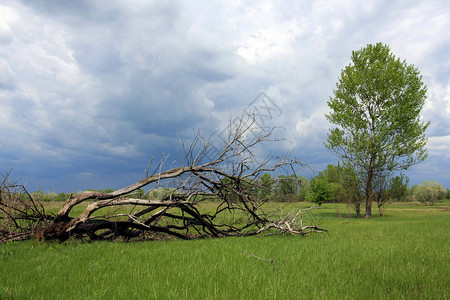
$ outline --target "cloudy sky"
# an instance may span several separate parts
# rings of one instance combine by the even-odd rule
[[[327,102],[344,67],[349,64],[351,52],[372,43],[381,42],[388,44],[395,55],[418,67],[428,88],[428,99],[423,111],[423,119],[432,123],[427,132],[429,159],[407,171],[411,185],[425,180],[437,180],[450,189],[450,7],[447,0],[369,1],[350,0],[282,1],[15,1],[2,0],[0,6],[0,169],[3,174],[12,168],[14,177],[21,180],[32,190],[63,191],[67,192],[92,188],[119,188],[142,179],[151,156],[159,157],[163,153],[176,157],[178,134],[189,140],[198,128],[204,135],[222,130],[227,118],[250,106],[262,90],[267,95],[274,112],[270,119],[271,125],[283,127],[283,135],[291,141],[272,146],[274,151],[292,150],[294,156],[318,170],[338,161],[323,145],[330,126],[324,115],[328,110]]]

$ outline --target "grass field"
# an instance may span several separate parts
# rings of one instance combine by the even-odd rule
[[[448,299],[450,295],[450,203],[446,202],[430,207],[415,203],[398,203],[387,206],[384,217],[375,217],[371,220],[348,218],[346,206],[326,204],[321,212],[324,217],[321,226],[328,229],[328,233],[315,235],[305,238],[290,235],[261,237],[213,239],[205,240],[126,243],[118,242],[102,242],[92,243],[68,242],[63,244],[32,241],[0,245],[0,298],[5,299],[347,299]]]

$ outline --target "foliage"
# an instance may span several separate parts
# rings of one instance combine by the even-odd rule
[[[297,176],[296,174],[292,174],[288,176],[284,175],[279,175],[277,181],[277,196],[281,198],[284,202],[291,202],[298,201],[298,196],[300,189],[300,180]],[[274,199],[278,202],[280,200]]]
[[[268,200],[272,202],[284,202],[307,201],[309,200],[309,184],[308,180],[304,177],[299,177],[295,174],[287,175],[280,175],[277,177],[273,177],[268,173],[263,173],[259,179],[259,183],[257,187],[257,195],[263,200]]]
[[[408,188],[409,178],[404,176],[403,173],[402,175],[396,176],[390,179],[389,184],[388,191],[390,199],[394,201],[403,201],[405,200],[408,193]]]
[[[58,194],[54,192],[36,191],[31,193],[31,196],[38,201],[48,202],[55,201],[65,201],[68,199],[69,195],[69,194],[63,192]]]
[[[342,183],[344,194],[344,199],[346,199],[346,203],[352,207],[355,211],[358,218],[361,216],[361,205],[363,197],[362,187],[362,183],[359,177],[353,167],[349,164],[345,165],[347,166],[342,167]]]
[[[263,173],[260,178],[259,189],[258,194],[261,199],[270,199],[274,189],[274,181],[269,173]]]
[[[311,189],[311,185],[307,178],[303,176],[301,176],[299,177],[300,189],[298,197],[298,201],[310,201],[311,197],[310,194]]]
[[[334,192],[332,187],[328,181],[322,178],[315,178],[311,180],[312,201],[316,203],[320,206],[324,203],[326,202],[330,202],[333,196],[333,192]]]
[[[353,208],[357,214],[358,218],[360,215],[360,207],[363,195],[362,195],[360,179],[350,164],[344,165],[338,164],[337,166],[328,163],[327,167],[323,171],[319,172],[315,179],[325,180],[329,185],[333,195],[327,200],[330,202],[345,203]],[[314,177],[310,180],[313,181]]]
[[[385,172],[383,175],[379,174],[378,176],[374,176],[372,185],[373,197],[376,202],[379,211],[379,215],[383,217],[383,209],[384,205],[388,202],[390,198],[390,194],[388,189],[389,181],[389,177]]]
[[[342,72],[333,96],[327,103],[332,111],[325,116],[336,127],[331,129],[328,135],[326,146],[345,161],[353,165],[364,185],[364,191],[366,198],[366,217],[371,217],[371,205],[374,195],[373,191],[374,181],[378,181],[388,173],[398,170],[406,170],[411,166],[422,161],[427,157],[425,131],[429,124],[420,121],[420,112],[425,102],[426,96],[426,88],[417,68],[395,57],[390,51],[389,46],[378,43],[374,45],[368,45],[360,50],[352,52],[351,62]]]
[[[344,170],[339,163],[337,166],[330,164],[329,163],[324,170],[319,172],[315,178],[318,179],[324,180],[329,183],[334,194],[330,198],[328,202],[334,202],[338,203],[340,202],[344,203],[347,196],[343,187],[344,173],[343,175]]]
[[[436,181],[433,180],[429,181],[423,181],[421,185],[417,186],[414,191],[414,195],[417,200],[427,205],[429,204],[434,205],[438,201],[443,200],[447,195],[447,191],[442,184]]]

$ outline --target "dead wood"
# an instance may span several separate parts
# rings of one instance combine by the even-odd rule
[[[268,142],[278,142],[271,138],[273,128],[269,130],[257,128],[252,117],[230,125],[226,141],[221,145],[212,142],[212,137],[205,139],[199,133],[187,148],[181,140],[181,159],[175,161],[179,165],[166,168],[167,157],[163,157],[150,175],[151,164],[147,169],[145,178],[131,185],[109,193],[87,191],[69,197],[55,216],[50,217],[45,214],[44,208],[29,196],[27,204],[32,208],[22,215],[33,217],[34,227],[30,232],[43,239],[64,241],[70,238],[87,238],[93,240],[111,240],[121,237],[125,239],[151,239],[164,237],[168,238],[173,237],[183,239],[234,236],[248,236],[264,233],[288,233],[299,235],[325,231],[318,227],[317,219],[312,218],[313,222],[306,224],[305,214],[311,214],[311,209],[293,210],[284,215],[268,203],[268,199],[261,198],[258,192],[261,187],[260,176],[267,172],[292,174],[296,169],[306,166],[303,162],[285,157],[269,157],[262,160],[253,152],[260,150]],[[72,209],[84,202],[89,202],[85,210],[77,216],[70,216]],[[17,223],[21,216],[4,209],[4,214],[11,223]],[[145,187],[149,190],[145,199],[135,197],[137,191]],[[164,196],[155,196],[160,190],[166,191]]]

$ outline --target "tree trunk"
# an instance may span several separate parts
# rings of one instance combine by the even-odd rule
[[[383,209],[382,208],[383,204],[379,204],[378,207],[379,211],[379,215],[382,216],[383,216]]]
[[[367,192],[365,206],[365,218],[369,218],[372,217],[372,201],[373,195],[371,186],[371,182],[370,185],[367,189]]]
[[[355,205],[355,209],[357,218],[361,218],[361,207],[360,203],[359,203]]]
[[[371,200],[367,200],[366,203],[365,212],[365,216],[366,220],[367,218],[371,218],[372,216],[372,202]]]
[[[372,213],[371,208],[372,210],[373,192],[372,186],[373,174],[373,167],[374,161],[373,157],[371,157],[370,164],[368,171],[366,185],[366,194],[365,213],[365,218],[369,218],[372,217]]]

